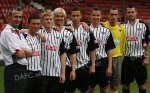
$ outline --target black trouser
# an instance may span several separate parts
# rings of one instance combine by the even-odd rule
[[[17,63],[14,63],[14,64],[6,66],[4,72],[4,81],[5,93],[26,93],[26,86],[27,80],[26,82],[27,78],[27,69],[25,65],[21,65]]]
[[[42,79],[41,72],[39,71],[28,71],[27,85],[28,91],[27,93],[42,93]]]
[[[42,89],[42,93],[65,93],[65,85],[60,83],[59,81],[60,77],[50,76],[43,76],[43,81],[42,86],[43,84]]]

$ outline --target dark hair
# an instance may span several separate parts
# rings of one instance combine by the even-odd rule
[[[80,11],[81,15],[82,14],[82,10],[78,7],[74,7],[71,9],[71,13],[73,11]]]
[[[137,8],[133,5],[127,5],[126,9],[129,8],[135,8],[135,9]]]
[[[21,12],[23,10],[19,7],[14,7],[8,11],[8,15],[10,16],[15,12],[13,11],[17,11]]]
[[[97,7],[94,7],[93,6],[92,11],[100,11],[101,13],[101,9],[100,8],[96,6]]]
[[[36,14],[31,14],[28,18],[28,23],[30,23],[32,19],[40,19],[40,16]]]
[[[109,7],[108,13],[110,13],[110,10],[117,10],[119,9],[115,6],[110,6],[112,7]]]

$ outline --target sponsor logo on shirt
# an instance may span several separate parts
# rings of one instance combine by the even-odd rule
[[[80,40],[77,40],[77,43],[80,48],[83,44],[84,43]]]
[[[116,47],[119,46],[119,40],[115,39],[117,40],[114,40],[114,43]]]
[[[57,46],[53,45],[46,45],[46,50],[56,51],[57,50]]]
[[[38,51],[34,51],[33,54],[33,56],[40,56],[40,52]]]
[[[96,42],[99,46],[100,44],[100,40],[101,39],[97,38],[95,44]]]
[[[126,41],[131,42],[133,42],[138,41],[138,37],[136,36],[127,36],[126,39]]]

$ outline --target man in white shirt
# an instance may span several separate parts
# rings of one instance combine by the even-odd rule
[[[26,69],[27,62],[26,57],[32,56],[32,51],[30,47],[27,44],[22,34],[18,32],[18,30],[17,29],[21,21],[22,17],[22,12],[20,8],[16,7],[15,7],[11,10],[10,10],[8,14],[9,18],[9,22],[8,24],[2,32],[1,35],[0,43],[1,45],[2,53],[4,60],[5,64],[4,77],[4,81],[5,93],[25,93],[26,91],[26,79],[28,75],[27,76],[27,72],[26,74],[27,68]]]

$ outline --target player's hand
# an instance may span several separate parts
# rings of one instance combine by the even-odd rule
[[[61,83],[65,83],[65,78],[66,80],[65,75],[66,74],[62,74],[61,73],[59,82]]]
[[[72,70],[70,73],[70,80],[75,80],[76,76],[76,74],[75,70]]]
[[[149,63],[149,57],[145,57],[143,61],[142,66],[147,66]]]
[[[112,68],[110,67],[108,67],[106,71],[107,78],[108,77],[110,77],[112,73]]]
[[[21,33],[29,32],[28,31],[28,29],[22,29],[18,31]]]
[[[118,21],[117,24],[120,28],[121,24],[120,21],[119,23]]]
[[[53,26],[53,29],[56,31],[60,32],[60,28],[56,26]]]
[[[69,31],[73,32],[73,30],[72,26],[66,26],[65,29]]]
[[[90,28],[85,22],[81,22],[82,25],[85,31],[89,31],[90,29]]]
[[[42,34],[40,32],[36,32],[36,36],[37,34],[41,39],[43,42],[46,42],[46,37]]]
[[[90,74],[96,73],[95,72],[95,66],[90,66],[89,73]]]

